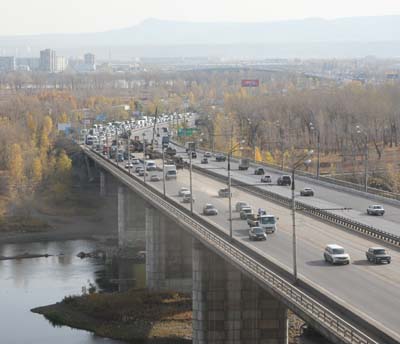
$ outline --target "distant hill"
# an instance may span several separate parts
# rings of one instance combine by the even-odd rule
[[[208,47],[202,54],[220,55],[225,45],[228,56],[247,55],[242,51],[249,47],[252,56],[256,52],[256,47],[265,47],[260,50],[260,58],[267,51],[270,57],[318,57],[324,55],[327,48],[330,55],[335,57],[362,56],[369,54],[380,56],[399,56],[400,26],[400,16],[381,16],[377,17],[364,17],[344,18],[329,20],[314,18],[274,22],[254,23],[200,23],[169,21],[150,19],[129,28],[96,33],[70,34],[47,34],[31,36],[0,36],[0,51],[7,53],[18,50],[20,55],[29,51],[35,55],[38,50],[49,47],[62,51],[68,55],[91,49],[105,55],[106,51],[125,51],[120,55],[141,56],[147,55],[162,56],[161,52],[165,51],[164,55],[170,56],[181,51],[185,54],[175,56],[199,56],[197,47]],[[183,46],[187,46],[189,50],[184,51]],[[330,47],[336,47],[332,52]],[[350,49],[353,44],[354,50]]]

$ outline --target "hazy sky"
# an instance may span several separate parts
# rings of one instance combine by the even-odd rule
[[[400,0],[139,0],[8,0],[0,0],[0,35],[27,34],[58,32],[84,32],[103,31],[115,28],[120,28],[134,25],[147,18],[194,21],[266,21],[288,19],[299,19],[309,17],[335,18],[340,17],[380,15],[400,15]]]

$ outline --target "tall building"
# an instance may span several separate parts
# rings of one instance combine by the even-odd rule
[[[94,66],[95,64],[95,55],[91,53],[86,53],[84,56],[84,62],[86,65],[90,65]]]
[[[0,72],[8,72],[15,71],[16,69],[16,60],[14,56],[0,56]]]
[[[56,72],[57,68],[57,64],[56,53],[54,50],[49,49],[45,49],[45,50],[40,51],[40,70],[52,73]]]
[[[56,68],[55,72],[62,72],[66,69],[67,63],[67,61],[65,57],[61,56],[57,56],[56,59]]]

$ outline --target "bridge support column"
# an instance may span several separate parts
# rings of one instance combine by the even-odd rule
[[[147,287],[151,290],[160,291],[167,290],[171,290],[190,293],[192,289],[192,256],[191,239],[189,235],[166,217],[159,213],[157,209],[150,207],[146,207],[146,269]]]
[[[104,197],[105,196],[107,195],[107,183],[106,172],[102,171],[100,171],[100,196]]]
[[[118,246],[122,248],[125,242],[126,228],[126,205],[125,207],[126,199],[126,190],[124,186],[118,186],[118,196],[117,194],[118,200]]]
[[[288,339],[287,310],[285,306],[261,288],[252,280],[204,246],[197,240],[193,238],[193,344],[228,344],[287,344]]]
[[[145,248],[145,208],[143,200],[123,186],[118,186],[118,243],[121,248],[127,247],[143,249]]]

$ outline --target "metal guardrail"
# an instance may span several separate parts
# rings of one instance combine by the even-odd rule
[[[296,209],[300,210],[304,213],[323,221],[328,222],[348,230],[354,231],[385,242],[400,247],[400,237],[396,235],[386,232],[376,228],[324,210],[310,206],[302,202],[296,201]],[[265,197],[289,208],[291,207],[291,198],[289,198],[267,190],[262,190],[241,181],[235,178],[231,178],[233,183],[235,181],[235,186],[258,196]],[[228,178],[227,176],[223,176],[211,170],[204,169],[194,165],[193,169],[205,175],[211,176],[227,183]]]
[[[266,284],[276,293],[293,305],[293,307],[302,310],[305,314],[318,323],[329,332],[345,343],[354,344],[379,344],[357,329],[340,317],[322,305],[257,261],[245,253],[234,244],[229,242],[228,236],[222,232],[220,228],[205,220],[196,214],[191,214],[189,210],[169,198],[164,198],[162,194],[157,190],[153,189],[146,185],[140,180],[131,175],[126,171],[112,164],[104,157],[98,153],[90,151],[86,148],[86,152],[96,161],[106,166],[111,173],[123,180],[123,182],[134,189],[163,212],[174,218],[176,222],[181,224],[195,234],[199,239],[218,251],[221,254],[235,262],[261,282]]]

